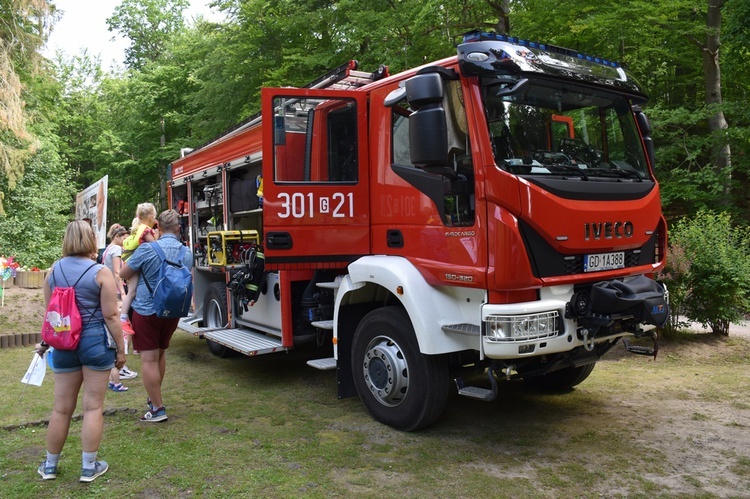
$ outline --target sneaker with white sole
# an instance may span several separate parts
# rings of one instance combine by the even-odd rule
[[[46,461],[40,464],[37,471],[43,480],[52,480],[56,479],[57,475],[57,466],[46,466]]]
[[[140,419],[140,421],[145,422],[159,422],[166,421],[168,418],[164,406],[158,408],[154,408],[146,412]]]
[[[133,379],[137,377],[138,373],[127,368],[127,366],[124,366],[119,372],[119,377],[126,380],[129,379]]]
[[[108,471],[108,465],[106,461],[96,461],[93,468],[89,469],[84,468],[81,473],[80,482],[89,483],[94,481],[94,480]]]
[[[116,383],[109,382],[108,384],[108,388],[113,391],[117,392],[121,392],[128,391],[129,388],[124,386],[122,383]]]

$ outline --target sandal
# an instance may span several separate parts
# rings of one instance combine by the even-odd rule
[[[114,384],[116,383],[109,382],[108,386],[112,391],[119,392],[123,392],[128,390],[129,388],[120,383]]]

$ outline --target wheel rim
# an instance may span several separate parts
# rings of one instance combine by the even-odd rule
[[[224,325],[221,308],[220,304],[215,300],[210,300],[208,308],[205,312],[206,318],[206,327],[209,327],[213,328],[218,327],[223,327]]]
[[[401,349],[397,343],[385,336],[378,336],[370,342],[365,353],[362,367],[363,376],[368,388],[375,399],[384,406],[393,407],[402,403],[408,391],[409,384],[408,373],[408,365]]]

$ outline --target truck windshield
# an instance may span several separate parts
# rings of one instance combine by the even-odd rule
[[[628,100],[625,96],[585,86],[579,86],[543,79],[525,81],[506,77],[500,80],[487,78],[483,83],[484,100],[495,160],[499,167],[512,173],[523,175],[561,176],[572,179],[609,178],[616,180],[630,179],[639,182],[650,179],[642,144]]]

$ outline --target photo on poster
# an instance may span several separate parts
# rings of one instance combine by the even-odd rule
[[[107,203],[108,174],[76,195],[76,220],[87,220],[91,223],[97,238],[97,247],[102,250],[106,245],[106,240],[107,226],[106,222],[107,216]]]

